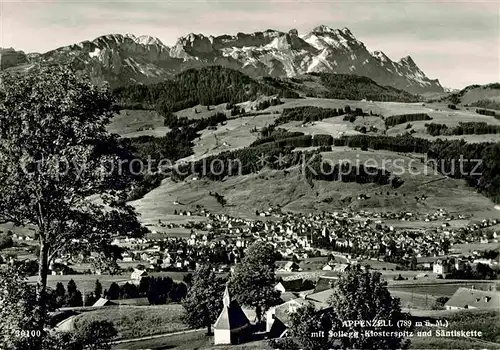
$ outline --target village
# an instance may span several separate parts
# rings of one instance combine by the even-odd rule
[[[459,270],[464,268],[465,263],[496,265],[499,260],[484,258],[480,249],[466,254],[454,251],[453,246],[464,244],[479,244],[498,243],[498,232],[487,229],[498,224],[497,219],[487,220],[458,227],[449,225],[454,220],[466,221],[463,215],[454,216],[441,209],[432,214],[419,215],[411,212],[391,213],[382,213],[363,211],[349,211],[315,214],[302,214],[284,213],[278,208],[269,208],[268,211],[257,213],[256,220],[237,218],[222,214],[213,214],[206,210],[180,212],[178,215],[206,217],[207,221],[195,223],[191,220],[181,225],[160,223],[163,228],[187,230],[186,237],[170,237],[154,230],[148,238],[115,238],[112,244],[123,248],[121,264],[129,271],[133,270],[131,263],[141,264],[148,271],[193,271],[200,265],[208,262],[219,266],[220,272],[227,272],[242,256],[245,248],[257,240],[263,240],[272,244],[282,261],[291,261],[285,266],[281,266],[281,271],[298,272],[298,261],[316,257],[335,255],[345,263],[358,263],[368,264],[372,261],[397,263],[403,269],[422,270],[430,270],[439,275],[448,273],[451,259],[459,261],[456,265]],[[92,261],[92,257],[67,257],[55,258],[51,274],[58,275],[70,270],[64,266]],[[437,224],[420,228],[398,227],[400,223],[423,222]],[[13,234],[14,241],[30,243],[33,237]],[[333,259],[317,269],[330,271],[333,267]],[[99,275],[105,272],[93,267],[89,272]],[[0,262],[9,260],[9,256],[0,256]],[[264,216],[272,220],[259,220]]]
[[[279,208],[271,208],[255,220],[236,218],[203,210],[198,212],[182,212],[177,215],[194,216],[205,215],[208,221],[181,225],[159,223],[162,227],[189,229],[188,237],[162,237],[158,231],[147,238],[116,238],[113,243],[125,249],[121,264],[127,264],[130,279],[119,284],[130,283],[138,286],[146,279],[168,271],[195,271],[209,263],[217,274],[230,275],[249,247],[259,241],[271,244],[279,255],[276,267],[277,282],[273,289],[280,293],[280,302],[266,311],[263,322],[265,330],[257,331],[255,309],[237,304],[227,288],[220,297],[223,303],[222,310],[213,325],[213,345],[241,344],[255,338],[255,333],[264,332],[266,339],[286,337],[290,323],[290,315],[305,305],[312,305],[318,313],[326,312],[332,307],[329,303],[336,281],[354,265],[359,265],[363,271],[379,269],[393,296],[408,295],[411,289],[411,303],[402,303],[410,312],[420,309],[438,309],[452,311],[469,309],[498,310],[500,303],[500,293],[496,284],[497,276],[468,276],[463,273],[485,265],[492,271],[498,271],[500,256],[491,257],[484,251],[475,250],[470,253],[454,252],[453,246],[464,244],[477,244],[498,243],[498,232],[489,230],[498,224],[496,220],[485,220],[460,227],[452,227],[453,220],[466,220],[464,216],[453,216],[441,209],[432,215],[420,215],[413,213],[375,213],[364,211],[355,212],[346,210],[339,212],[306,215],[280,212]],[[133,301],[110,299],[104,295],[92,305],[87,305],[86,311],[123,305]],[[439,288],[448,286],[456,286],[444,300],[422,291],[412,292],[420,287]],[[435,223],[433,229],[418,229],[398,228],[397,223],[415,223],[421,221]],[[57,330],[74,330],[73,317],[59,323]],[[418,306],[412,299],[425,297],[426,304]],[[260,220],[264,216],[275,220]],[[98,275],[103,271],[92,271]]]

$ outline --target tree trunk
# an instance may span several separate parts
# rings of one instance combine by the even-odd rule
[[[208,308],[205,305],[205,308],[204,315],[203,315],[205,323],[207,327],[207,334],[208,336],[212,335],[212,331],[211,326],[212,325],[210,317]]]
[[[37,299],[38,308],[39,315],[38,313],[39,320],[38,318],[39,329],[42,330],[44,328],[47,299],[46,291],[47,287],[48,263],[48,247],[42,240],[40,243],[39,266],[38,273],[37,290],[36,288],[37,293],[36,297]]]
[[[256,313],[257,323],[260,327],[260,325],[262,318],[262,308],[259,306],[256,307]]]

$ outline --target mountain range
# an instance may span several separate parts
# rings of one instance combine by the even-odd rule
[[[152,83],[161,81],[187,69],[215,65],[219,65],[241,71],[250,76],[292,77],[313,72],[320,72],[352,74],[369,77],[379,84],[390,86],[413,93],[440,92],[445,91],[437,79],[429,79],[409,55],[393,62],[383,51],[370,52],[361,41],[356,38],[348,28],[334,29],[324,25],[320,25],[304,35],[300,35],[295,29],[285,32],[270,30],[248,34],[240,33],[233,35],[208,36],[192,33],[178,39],[175,45],[168,47],[155,37],[114,34],[105,35],[90,41],[85,41],[46,52],[29,54],[11,49],[0,49],[0,68],[4,69],[19,70],[28,69],[36,63],[68,63],[77,69],[87,71],[94,79],[107,81],[113,86],[122,86],[137,83]]]

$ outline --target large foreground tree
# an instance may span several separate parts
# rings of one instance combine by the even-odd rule
[[[409,315],[401,311],[399,299],[391,296],[387,288],[387,283],[381,280],[381,274],[362,270],[360,266],[354,264],[336,281],[329,303],[332,308],[331,313],[335,331],[342,329],[349,332],[355,331],[359,332],[360,336],[351,338],[345,337],[338,339],[343,349],[399,349],[408,347],[409,343],[403,334],[397,332],[411,331],[412,327]],[[343,321],[376,321],[386,322],[371,328],[364,325],[349,325]],[[364,332],[369,330],[379,332],[387,332],[385,336],[363,336]]]
[[[230,280],[230,287],[231,293],[240,304],[255,308],[257,320],[260,324],[264,312],[270,307],[280,303],[280,292],[273,289],[276,284],[275,271],[276,253],[272,245],[263,241],[257,241],[248,248],[242,261],[236,265]]]
[[[186,298],[182,302],[186,312],[185,317],[186,323],[195,328],[207,327],[208,334],[211,334],[211,326],[216,320],[222,310],[224,289],[226,284],[224,279],[216,275],[210,265],[204,265],[197,270],[193,277],[192,283],[188,290]]]
[[[35,226],[36,238],[39,244],[37,298],[40,330],[44,327],[47,298],[47,277],[49,264],[55,257],[67,254],[94,254],[97,261],[111,264],[121,253],[111,243],[115,235],[129,235],[140,236],[144,230],[137,221],[135,211],[123,201],[134,178],[122,158],[130,159],[130,155],[119,147],[117,136],[108,134],[106,127],[114,113],[113,98],[107,86],[95,86],[87,77],[79,76],[66,68],[55,66],[34,69],[26,74],[19,75],[1,74],[0,82],[0,222],[11,222],[19,226]]]
[[[74,332],[61,332],[55,331],[45,332],[38,329],[39,321],[36,311],[36,292],[34,286],[27,283],[27,271],[25,263],[17,262],[0,268],[0,318],[1,322],[0,335],[0,350],[52,350],[71,349],[75,350],[92,349],[110,349],[112,340],[117,334],[114,325],[108,321],[98,321],[92,320],[85,323],[78,323]]]

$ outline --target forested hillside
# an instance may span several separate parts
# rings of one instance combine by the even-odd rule
[[[172,79],[159,83],[148,85],[138,84],[114,89],[119,104],[122,108],[137,109],[156,109],[161,113],[174,112],[200,104],[205,105],[213,105],[223,103],[237,103],[253,100],[261,95],[277,95],[283,98],[299,98],[302,94],[310,97],[361,100],[412,102],[419,101],[419,97],[392,87],[378,85],[370,78],[353,75],[326,73],[312,73],[300,78],[285,79],[268,77],[256,80],[238,71],[220,66],[211,66],[198,69],[190,69],[178,74]],[[311,86],[310,81],[315,83],[316,87]]]
[[[238,103],[254,99],[260,95],[277,95],[285,97],[300,97],[296,93],[283,86],[277,86],[273,81],[273,85],[266,83],[266,79],[259,82],[238,71],[218,66],[212,66],[199,69],[189,69],[177,75],[172,79],[157,84],[145,85],[139,84],[115,89],[114,91],[120,105],[125,106],[141,106],[146,109],[151,109],[155,108],[160,111],[167,111],[174,112],[200,104],[205,105],[211,105],[223,103]]]
[[[392,87],[386,86],[381,86],[371,79],[367,77],[347,74],[321,73],[310,73],[311,76],[319,77],[321,85],[326,88],[327,92],[321,93],[319,97],[340,99],[359,100],[363,99],[377,101],[412,102],[418,102],[420,97]]]

